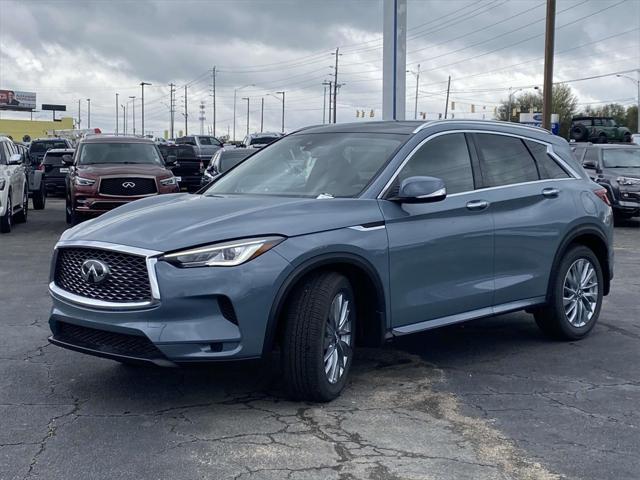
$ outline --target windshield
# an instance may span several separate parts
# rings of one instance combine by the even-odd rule
[[[206,195],[227,194],[242,194],[309,197],[354,197],[361,192],[406,138],[404,135],[353,133],[325,133],[323,134],[298,134],[287,137],[257,152],[228,173],[207,190]]]
[[[30,149],[30,153],[44,153],[50,149],[64,149],[69,147],[65,142],[61,141],[36,141],[31,144]]]
[[[640,148],[630,148],[626,149],[622,148],[618,148],[614,149],[603,149],[603,163],[605,167],[612,168],[640,168]]]
[[[78,165],[105,164],[145,164],[164,165],[158,150],[154,144],[140,143],[91,143],[82,145],[79,154]]]
[[[263,145],[271,143],[280,138],[281,137],[271,136],[262,136],[260,137],[255,137],[250,139],[249,144],[252,145],[261,144]]]

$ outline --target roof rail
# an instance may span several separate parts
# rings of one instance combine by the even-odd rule
[[[448,119],[446,120],[435,120],[424,123],[417,127],[412,133],[416,133],[425,128],[431,125],[441,123],[467,123],[484,125],[491,124],[497,124],[517,128],[532,130],[539,132],[543,132],[547,134],[552,134],[549,130],[536,126],[504,121],[492,120],[476,120],[454,119]]]

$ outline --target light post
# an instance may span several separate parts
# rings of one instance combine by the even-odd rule
[[[242,89],[255,86],[255,84],[251,84],[240,87],[234,89],[233,111],[233,141],[237,140],[236,139],[236,112],[237,96],[237,92]]]
[[[115,133],[117,137],[119,133],[119,127],[118,123],[119,115],[119,94],[117,93],[115,94],[116,98],[116,116],[116,124]]]
[[[149,86],[153,84],[146,82],[144,82],[144,81],[140,83],[141,89],[141,100],[142,104],[141,119],[141,123],[142,135],[144,138],[145,132],[144,123],[145,119],[144,110],[144,86],[147,85]]]
[[[281,132],[284,133],[285,129],[285,92],[283,91],[279,91],[274,93],[277,94],[275,95],[273,94],[268,94],[276,98],[282,102],[282,107],[281,128]],[[282,96],[282,98],[277,97],[276,95],[283,95]]]
[[[126,129],[126,110],[125,105],[123,105],[121,104],[123,119],[122,117],[123,127],[123,133],[126,137],[127,132]]]
[[[132,105],[132,111],[133,133],[134,137],[136,133],[135,126],[135,96],[129,96],[130,101],[131,99]]]
[[[246,133],[247,137],[249,135],[250,123],[249,117],[250,111],[250,101],[249,97],[243,97],[242,100],[246,100],[247,102],[247,116]]]
[[[415,101],[414,112],[414,120],[417,120],[418,106],[418,92],[419,88],[420,68],[420,64],[417,65],[417,69],[415,72],[411,70],[407,70],[406,72],[412,74],[416,76]]]
[[[90,103],[91,99],[89,98],[87,98],[88,110],[88,124],[87,128],[91,128],[90,119]]]
[[[637,115],[637,119],[638,123],[637,128],[637,133],[640,133],[640,69],[637,70],[638,79],[635,79],[629,76],[621,74],[616,75],[617,77],[629,79],[637,85],[637,109],[638,107]]]

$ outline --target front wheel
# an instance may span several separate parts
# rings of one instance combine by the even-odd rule
[[[623,136],[623,142],[628,143],[630,143],[632,139],[631,138],[631,134],[629,133],[625,133]]]
[[[8,192],[7,203],[5,211],[5,214],[0,217],[0,233],[7,233],[11,232],[12,224],[12,213],[13,209],[11,199],[12,193],[10,189]]]
[[[555,338],[567,340],[576,340],[584,337],[592,330],[598,319],[602,304],[604,283],[602,269],[599,261],[591,249],[581,245],[577,245],[569,250],[553,273],[551,279],[551,292],[549,304],[534,313],[537,324],[545,334]]]
[[[315,274],[303,281],[291,295],[285,308],[285,325],[282,349],[283,371],[287,390],[294,399],[327,402],[339,396],[347,381],[348,375],[353,359],[353,345],[355,337],[356,312],[354,292],[347,278],[335,272],[325,272]]]

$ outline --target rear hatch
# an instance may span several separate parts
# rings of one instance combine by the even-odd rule
[[[190,145],[186,145],[178,145],[175,149],[175,153],[177,157],[177,162],[176,166],[172,168],[174,175],[180,177],[197,176],[201,176],[205,167],[205,163],[197,154],[196,147]]]
[[[56,152],[54,153],[47,153],[42,162],[42,166],[44,164],[45,178],[62,178],[66,177],[69,171],[69,167],[63,163],[62,158],[63,155],[68,154],[68,152]]]

